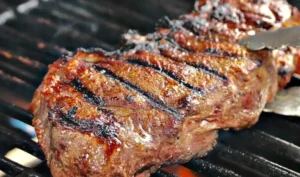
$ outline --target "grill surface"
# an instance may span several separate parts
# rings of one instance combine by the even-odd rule
[[[27,126],[31,123],[32,115],[26,111],[35,89],[39,84],[47,71],[47,65],[69,50],[74,50],[78,47],[101,47],[108,50],[114,49],[120,41],[121,34],[130,28],[137,29],[142,33],[150,32],[154,27],[155,21],[162,16],[166,15],[172,18],[192,10],[194,0],[128,0],[124,1],[120,0],[101,1],[97,0],[39,0],[0,0],[0,113],[0,169],[9,176],[26,177],[44,177],[51,176],[46,164],[43,153],[38,145],[32,139],[34,135],[33,129]],[[250,129],[237,132],[232,131],[226,132],[220,132],[219,142],[215,149],[202,159],[194,159],[183,165],[182,169],[189,169],[195,172],[196,176],[209,177],[300,177],[300,118],[286,117],[268,113],[263,113],[258,124]],[[42,160],[40,164],[31,168],[23,166],[5,157],[6,153],[14,148],[18,148]],[[177,177],[160,169],[153,177]],[[300,81],[295,79],[288,86],[300,86]],[[292,4],[300,6],[300,0],[291,0]]]

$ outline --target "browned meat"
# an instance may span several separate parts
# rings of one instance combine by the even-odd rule
[[[268,1],[222,0],[218,1],[200,1],[196,4],[198,11],[181,16],[179,20],[170,20],[165,18],[159,22],[157,31],[146,36],[142,36],[132,31],[124,35],[125,41],[120,50],[113,52],[106,52],[100,49],[80,50],[70,56],[65,56],[50,66],[49,71],[42,84],[36,92],[32,103],[31,110],[35,117],[33,122],[40,143],[46,155],[53,177],[79,177],[83,176],[94,177],[121,177],[146,176],[162,165],[184,162],[194,157],[204,156],[215,145],[218,129],[238,129],[250,127],[256,122],[266,102],[272,99],[278,88],[278,81],[281,88],[289,80],[295,68],[297,50],[291,49],[272,51],[264,50],[256,52],[251,52],[241,46],[234,44],[235,41],[252,33],[282,26],[290,26],[299,22],[298,11],[294,10],[283,0],[279,0],[275,4]]]

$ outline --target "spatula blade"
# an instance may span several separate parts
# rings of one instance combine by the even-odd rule
[[[296,26],[294,27],[286,28],[282,28],[277,30],[264,32],[256,34],[256,35],[245,38],[238,42],[238,44],[245,46],[250,50],[260,50],[265,48],[272,49],[277,49],[282,48],[287,46],[296,47],[300,47],[300,26]]]

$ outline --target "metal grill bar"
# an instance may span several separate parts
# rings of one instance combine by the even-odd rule
[[[177,176],[166,172],[162,170],[158,170],[155,174],[151,175],[151,177],[177,177]]]
[[[244,176],[253,176],[251,177],[258,176],[281,177],[286,177],[291,176],[296,177],[300,175],[300,174],[288,169],[281,166],[265,159],[256,155],[247,152],[236,150],[234,150],[226,146],[219,144],[216,148],[216,150],[212,153],[216,153],[215,156],[219,161],[224,162],[231,167],[229,168],[232,169],[240,174]]]
[[[41,75],[42,76],[45,75],[47,70],[45,69],[44,68],[44,72],[40,72],[36,71],[36,68],[33,68],[27,65],[23,64],[24,63],[19,61],[22,60],[25,62],[31,62],[31,61],[24,58],[19,58],[21,59],[19,60],[14,57],[8,58],[0,56],[0,69],[1,69],[7,73],[15,76],[34,86],[38,86],[40,83],[42,79]]]
[[[241,150],[246,150],[250,152],[265,158],[271,161],[281,165],[289,168],[297,172],[300,172],[299,166],[300,160],[299,162],[300,156],[300,147],[292,144],[273,136],[261,131],[255,130],[251,130],[253,131],[248,131],[232,134],[234,138],[231,140],[224,142],[226,144]],[[244,141],[237,141],[239,140],[246,140]]]
[[[128,28],[138,29],[143,32],[149,31],[149,29],[153,28],[153,24],[155,23],[155,19],[153,19],[142,13],[138,13],[135,9],[129,9],[123,6],[116,6],[114,2],[112,1],[103,1],[95,3],[96,2],[91,1],[77,0],[78,6],[84,7],[86,9],[90,12],[96,15],[106,19],[106,21],[112,21],[125,26]],[[69,0],[66,1],[74,3],[72,2],[74,1]]]
[[[87,34],[81,34],[75,29],[63,27],[60,27],[50,21],[46,21],[42,19],[36,18],[32,16],[27,15],[23,15],[18,17],[20,21],[10,21],[6,23],[6,25],[12,27],[10,28],[18,29],[22,29],[22,31],[28,33],[26,34],[34,35],[39,32],[39,35],[43,40],[51,42],[55,39],[57,43],[58,43],[72,49],[71,45],[70,44],[79,46],[82,45],[87,48],[91,47],[98,46],[105,48],[111,48],[108,45],[98,40],[93,38]]]
[[[34,53],[32,54],[24,54],[25,56],[28,55],[29,58],[40,61],[46,64],[52,63],[55,60],[60,57],[62,53],[66,51],[66,49],[55,44],[52,45],[43,41],[37,37],[35,36],[31,36],[23,32],[18,29],[14,29],[7,26],[0,26],[0,30],[1,34],[5,34],[5,36],[7,36],[6,40],[10,41],[14,41],[20,45],[19,47],[20,47],[28,49],[28,52]],[[13,50],[14,54],[15,52],[17,55],[19,50]],[[7,45],[4,45],[0,47],[4,47]],[[36,57],[37,54],[42,54],[37,56]]]
[[[13,176],[15,176],[19,174],[23,171],[24,171],[25,167],[22,166],[4,157],[0,157],[0,162],[1,170],[2,170],[7,174]]]
[[[267,113],[262,114],[264,117],[256,126],[258,129],[268,133],[269,134],[273,136],[281,139],[294,144],[295,145],[300,146],[300,140],[298,135],[300,134],[300,122],[299,118],[290,118]]]
[[[0,136],[3,137],[7,138],[9,142],[13,143],[15,146],[33,155],[42,160],[46,159],[45,158],[43,153],[38,144],[33,141],[29,139],[28,139],[24,136],[5,127],[1,126],[0,127]]]
[[[192,159],[191,161],[183,165],[201,174],[202,175],[206,176],[210,176],[215,177],[213,176],[224,177],[241,177],[241,176],[233,171],[214,164],[209,162],[202,159]]]
[[[35,89],[34,87],[20,79],[16,77],[6,74],[1,70],[0,71],[0,81],[2,84],[2,86],[6,86],[6,87],[11,89],[17,92],[22,92],[33,93]]]
[[[3,0],[4,3],[12,7],[14,7],[24,3],[28,1],[26,0]]]
[[[33,115],[31,114],[27,111],[23,109],[9,103],[2,100],[0,100],[0,112],[1,112],[12,117],[17,119],[21,121],[30,125],[31,125],[31,120],[32,122]]]

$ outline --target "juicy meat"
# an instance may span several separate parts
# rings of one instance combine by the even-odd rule
[[[32,103],[31,110],[35,117],[33,121],[41,147],[45,152],[53,177],[82,176],[97,177],[101,176],[112,177],[121,177],[146,176],[162,165],[184,162],[194,157],[204,156],[215,145],[218,129],[238,129],[250,127],[256,122],[266,102],[271,101],[279,86],[283,87],[289,80],[298,60],[299,52],[292,48],[274,51],[265,50],[253,52],[233,43],[245,36],[272,28],[296,25],[299,21],[299,13],[283,0],[274,3],[268,0],[245,0],[235,1],[231,0],[207,1],[196,2],[196,12],[181,16],[179,20],[170,20],[166,18],[159,21],[156,32],[142,36],[133,31],[124,35],[124,42],[119,51],[107,52],[100,49],[79,50],[72,55],[63,57],[49,67],[49,71],[41,85],[36,92]]]

